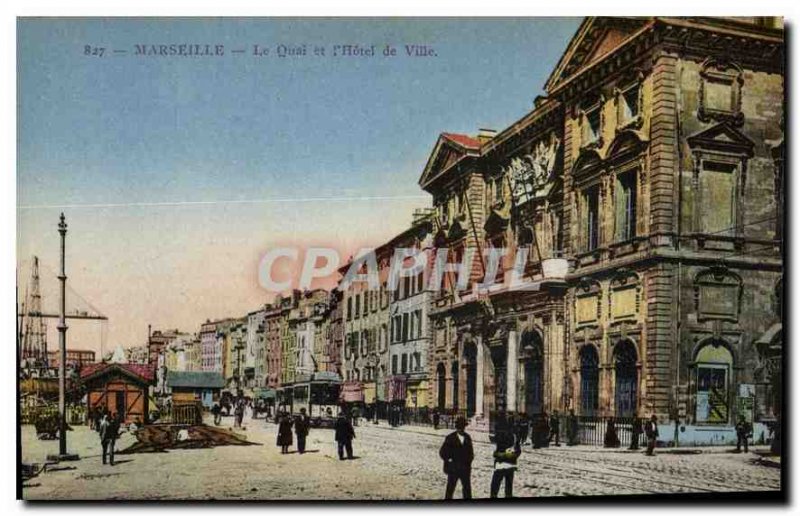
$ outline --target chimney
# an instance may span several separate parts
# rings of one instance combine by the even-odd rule
[[[497,134],[496,130],[484,128],[479,128],[477,138],[482,145],[494,138]]]

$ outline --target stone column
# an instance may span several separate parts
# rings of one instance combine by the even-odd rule
[[[484,354],[482,337],[478,336],[476,340],[476,399],[475,416],[479,417],[483,416],[484,390]]]
[[[507,359],[506,366],[506,407],[508,412],[516,412],[517,390],[517,334],[516,330],[509,330],[508,335],[506,359]]]

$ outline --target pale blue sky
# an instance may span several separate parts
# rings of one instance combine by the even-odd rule
[[[475,133],[479,127],[501,129],[526,113],[580,22],[576,19],[319,19],[23,19],[18,24],[18,255],[22,260],[36,253],[55,271],[57,264],[57,218],[60,206],[335,197],[398,196],[396,200],[243,204],[197,204],[177,206],[71,207],[64,210],[70,223],[68,273],[73,287],[111,318],[107,346],[143,344],[148,324],[194,331],[207,318],[244,314],[270,297],[256,283],[256,264],[264,250],[281,242],[328,243],[347,249],[361,244],[376,244],[405,228],[413,208],[430,204],[416,183],[439,131]],[[304,44],[331,47],[336,44],[396,45],[396,58],[252,57],[252,45]],[[133,45],[138,44],[202,43],[226,45],[226,56],[218,58],[132,56]],[[405,43],[429,44],[438,52],[435,58],[403,58]],[[105,58],[87,57],[82,51],[87,44],[107,47]],[[81,337],[76,324],[75,346],[95,347],[90,337]],[[230,55],[232,48],[248,48],[246,55]],[[127,49],[127,55],[114,55],[110,49]]]

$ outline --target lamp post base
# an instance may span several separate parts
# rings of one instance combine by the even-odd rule
[[[75,461],[79,460],[79,455],[72,453],[67,453],[63,454],[47,454],[47,460],[50,461],[60,462],[67,461]]]

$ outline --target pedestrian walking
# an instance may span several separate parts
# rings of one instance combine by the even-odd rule
[[[520,441],[515,434],[514,429],[510,424],[503,424],[502,419],[498,422],[499,426],[495,438],[496,444],[496,448],[493,454],[494,460],[494,469],[490,487],[490,498],[497,498],[501,483],[505,482],[505,498],[513,498],[513,484],[514,474],[517,468],[517,460],[521,453]]]
[[[647,450],[646,455],[650,456],[654,456],[654,450],[659,433],[658,434],[657,419],[656,415],[652,415],[650,419],[645,426],[645,432],[647,439]]]
[[[639,442],[640,436],[643,432],[642,424],[640,419],[635,414],[632,420],[631,439],[631,444],[629,448],[631,450],[639,450]]]
[[[535,417],[533,426],[532,435],[533,447],[536,448],[547,447],[549,444],[549,440],[550,432],[547,414],[542,412]]]
[[[467,425],[465,416],[458,416],[455,423],[456,431],[446,436],[439,453],[441,458],[444,462],[443,470],[447,477],[445,500],[452,499],[456,485],[459,481],[461,482],[463,499],[471,499],[471,465],[474,458],[474,452],[471,436],[464,431]]]
[[[288,453],[288,448],[293,444],[292,431],[292,421],[288,416],[288,414],[284,411],[281,415],[278,422],[278,426],[277,445],[281,447],[281,453],[284,454]]]
[[[745,453],[748,453],[748,444],[749,438],[751,438],[753,434],[753,428],[751,423],[747,422],[744,415],[740,415],[739,420],[735,427],[737,438],[736,452],[740,454],[742,445],[743,445]]]
[[[219,404],[220,403],[214,403],[211,410],[213,417],[213,421],[216,426],[219,426],[221,422],[221,408]]]
[[[234,411],[234,428],[241,428],[244,415],[245,405],[243,400],[239,400],[236,404]]]
[[[106,465],[108,461],[112,467],[114,464],[114,453],[115,443],[119,433],[120,423],[115,414],[110,415],[106,412],[104,412],[98,426],[98,432],[100,437],[102,450],[102,463]]]
[[[434,408],[432,416],[434,429],[437,430],[440,423],[440,415],[438,409]]]
[[[560,431],[560,422],[558,412],[554,410],[553,414],[550,416],[549,427],[550,431],[549,434],[548,441],[555,439],[555,446],[560,447],[559,437]]]
[[[345,459],[344,454],[346,450],[348,460],[353,460],[353,454],[352,441],[355,437],[355,432],[352,424],[343,411],[341,410],[335,424],[335,439],[337,443],[338,454],[341,461]]]
[[[620,446],[620,441],[617,435],[615,426],[613,420],[609,419],[607,422],[605,435],[604,438],[604,447],[609,448],[616,448]]]
[[[527,441],[530,428],[530,420],[526,414],[520,414],[517,418],[517,438],[520,445],[524,445]]]
[[[572,446],[577,445],[579,441],[579,424],[578,419],[574,412],[574,409],[570,409],[570,413],[567,420],[567,445]]]
[[[300,408],[300,414],[295,419],[294,423],[295,431],[297,438],[297,447],[299,454],[304,454],[306,447],[306,439],[309,432],[310,423],[305,408]]]

